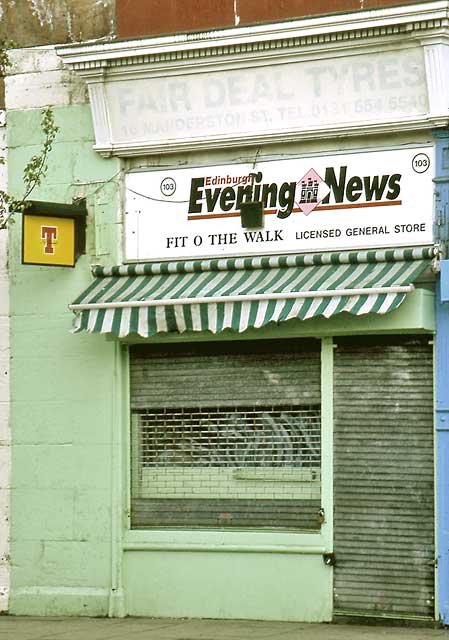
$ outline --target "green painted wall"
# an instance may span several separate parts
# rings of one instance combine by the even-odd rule
[[[142,615],[150,610],[154,616],[194,617],[279,620],[327,621],[331,619],[332,593],[332,570],[324,565],[321,555],[266,553],[209,553],[173,552],[136,552],[127,554],[125,560],[125,579],[129,587],[127,591],[127,607],[130,615]]]
[[[159,617],[196,617],[275,620],[328,621],[332,619],[332,597],[333,569],[323,563],[323,552],[332,551],[333,530],[332,483],[332,379],[333,347],[331,338],[322,342],[322,416],[321,504],[327,515],[319,533],[296,532],[219,530],[209,531],[141,531],[126,531],[123,540],[123,577],[125,588],[125,608],[130,615],[149,615]]]
[[[75,269],[21,265],[21,225],[19,221],[13,226],[10,252],[12,361],[12,493],[11,546],[12,566],[10,611],[14,614],[54,614],[65,613],[99,615],[108,613],[111,572],[111,430],[113,411],[114,372],[114,345],[103,337],[70,335],[72,315],[66,307],[90,281],[89,264],[98,261],[98,231],[89,219],[88,254],[79,260]],[[33,193],[33,199],[71,203],[73,197],[87,195],[90,211],[103,221],[105,214],[113,229],[118,210],[117,182],[75,185],[76,182],[109,180],[119,169],[118,161],[101,159],[92,149],[92,131],[89,105],[55,109],[55,118],[60,130],[50,160],[44,185]],[[22,169],[33,153],[40,152],[39,109],[8,113],[9,171],[10,190],[20,196]],[[100,234],[109,234],[109,227],[100,228]]]
[[[121,232],[120,211],[121,164],[117,159],[104,159],[92,150],[93,137],[89,105],[55,108],[56,123],[61,126],[43,186],[32,195],[34,199],[71,203],[73,197],[87,196],[88,212],[87,255],[80,258],[75,268],[21,266],[21,222],[13,226],[10,256],[12,354],[12,427],[11,614],[133,615],[248,618],[298,620],[329,620],[332,612],[332,569],[323,565],[322,552],[332,550],[332,411],[330,390],[332,382],[332,342],[325,340],[323,352],[323,452],[323,504],[328,516],[320,534],[282,534],[275,532],[127,531],[128,483],[128,405],[126,349],[101,335],[70,334],[72,314],[66,307],[90,283],[90,264],[115,264],[120,261]],[[238,338],[317,336],[359,332],[429,331],[433,330],[432,294],[417,291],[395,312],[384,317],[322,319],[305,323],[293,322],[252,332]],[[39,151],[39,110],[10,111],[8,118],[10,189],[20,196],[22,169],[32,154]],[[185,162],[186,158],[174,158],[172,162]]]

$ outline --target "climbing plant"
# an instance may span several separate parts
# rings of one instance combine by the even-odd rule
[[[17,198],[13,196],[5,190],[0,189],[0,229],[5,229],[10,223],[14,222],[14,217],[18,212],[22,212],[26,209],[28,199],[36,187],[40,186],[47,172],[48,168],[47,161],[59,128],[55,123],[53,111],[51,107],[46,107],[41,112],[40,128],[43,135],[43,142],[39,153],[33,155],[24,168],[23,173],[23,194]],[[0,77],[3,77],[11,63],[8,53],[8,49],[12,46],[12,42],[0,42]],[[0,164],[5,164],[5,157],[0,156]]]
[[[54,115],[50,106],[42,110],[41,115],[40,127],[43,134],[43,142],[39,153],[33,155],[24,168],[23,173],[23,194],[18,198],[13,196],[5,190],[0,190],[0,229],[6,228],[9,224],[13,222],[15,214],[19,212],[23,212],[27,206],[27,201],[34,189],[42,184],[48,169],[47,161],[59,128],[55,123],[54,119]],[[4,163],[4,157],[1,162]]]

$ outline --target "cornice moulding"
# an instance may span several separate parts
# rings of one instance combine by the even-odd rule
[[[340,125],[333,127],[319,128],[280,132],[264,132],[258,135],[226,136],[218,136],[195,140],[185,139],[167,140],[163,143],[150,145],[146,143],[135,143],[95,145],[94,149],[104,157],[115,155],[129,157],[156,154],[160,154],[196,151],[221,148],[219,149],[233,148],[237,146],[258,146],[266,144],[284,143],[288,138],[288,143],[306,141],[334,138],[352,138],[364,135],[375,135],[390,134],[394,128],[395,133],[411,131],[433,130],[449,126],[449,116],[428,118],[376,123],[371,122],[359,123],[354,126]]]
[[[232,69],[282,63],[308,61],[341,57],[351,55],[391,51],[396,51],[416,46],[416,39],[404,38],[399,41],[386,37],[379,37],[374,40],[361,37],[356,40],[317,42],[308,46],[273,47],[265,49],[245,49],[241,46],[230,54],[208,54],[203,51],[184,52],[181,56],[165,55],[140,56],[132,59],[110,61],[97,65],[92,63],[82,64],[72,68],[88,82],[101,81],[112,81],[120,79],[136,79],[142,76],[150,77],[160,75],[181,75],[185,73],[192,73],[192,63],[196,74],[222,68]],[[432,38],[419,39],[418,44],[438,44],[444,41],[444,34],[433,34]]]
[[[58,55],[70,66],[81,73],[94,69],[136,64],[140,65],[166,60],[181,60],[205,57],[220,57],[241,54],[261,53],[265,51],[274,51],[285,48],[306,47],[325,45],[396,36],[418,37],[430,31],[434,33],[449,27],[449,2],[440,0],[435,2],[304,19],[271,24],[236,28],[125,41],[101,42],[94,41],[75,45],[64,45],[56,48]]]
[[[96,139],[95,149],[103,155],[131,156],[279,143],[286,140],[298,142],[334,136],[357,136],[443,127],[449,120],[449,49],[449,0],[437,0],[418,4],[230,29],[125,41],[91,42],[57,47],[56,51],[65,63],[86,80],[89,89]]]

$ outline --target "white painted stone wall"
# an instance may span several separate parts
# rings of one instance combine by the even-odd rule
[[[86,103],[87,99],[87,92],[84,81],[63,66],[62,61],[56,54],[53,46],[42,46],[30,48],[13,49],[8,52],[11,64],[7,71],[5,82],[5,100],[7,111],[21,109],[35,109],[48,106],[57,107]],[[8,612],[10,588],[10,498],[11,464],[10,397],[10,309],[8,275],[8,230],[0,230],[0,612]],[[0,110],[0,157],[5,158],[5,164],[0,164],[0,189],[7,189],[7,173],[6,112]]]
[[[8,611],[10,576],[10,560],[9,551],[10,529],[10,483],[11,461],[10,412],[10,385],[9,381],[10,367],[10,333],[9,310],[8,261],[8,230],[0,230],[0,611]],[[6,160],[6,117],[4,111],[0,111],[0,156]],[[0,189],[6,189],[7,183],[6,163],[0,165]]]
[[[11,64],[5,83],[5,99],[7,109],[31,109],[49,106],[56,107],[82,103],[86,102],[87,94],[84,82],[74,74],[63,67],[62,61],[55,53],[53,45],[32,48],[14,49],[9,51]],[[11,462],[10,405],[10,318],[8,272],[8,230],[0,230],[0,612],[8,611],[10,584],[10,496]],[[0,164],[0,189],[7,189],[7,180],[6,115],[5,111],[0,111],[0,157],[5,158],[5,164]]]
[[[11,66],[8,70],[5,82],[5,98],[7,109],[20,109],[37,108],[49,106],[56,107],[85,103],[87,99],[87,91],[85,83],[81,78],[63,66],[62,60],[57,56],[53,46],[40,46],[38,47],[13,49],[9,51]]]

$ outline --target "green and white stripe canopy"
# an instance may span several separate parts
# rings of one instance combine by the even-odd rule
[[[418,277],[429,267],[434,255],[434,247],[244,258],[197,260],[124,265],[106,268],[93,267],[94,282],[69,306],[75,313],[75,331],[99,332],[121,337],[132,335],[147,337],[166,332],[182,333],[187,331],[220,333],[226,329],[242,332],[249,328],[260,328],[272,322],[281,322],[293,319],[305,320],[321,316],[328,318],[345,312],[353,315],[382,314],[392,311],[400,305]]]

